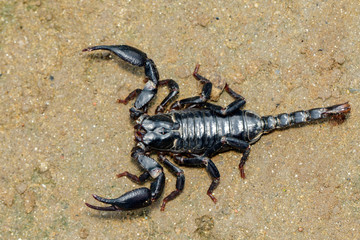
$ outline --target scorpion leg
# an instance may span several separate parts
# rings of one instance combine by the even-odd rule
[[[218,105],[206,102],[203,105],[203,107],[211,110],[219,114],[224,116],[232,114],[233,112],[238,110],[238,109],[243,107],[246,103],[247,102],[243,99],[237,99],[231,103],[225,108],[222,107]]]
[[[212,161],[212,160],[207,157],[203,156],[196,156],[192,158],[186,158],[179,156],[174,155],[174,157],[177,163],[181,165],[190,166],[205,166],[207,171],[212,178],[213,179],[211,184],[209,188],[208,189],[207,194],[212,200],[215,204],[218,200],[213,196],[213,192],[220,182],[220,174],[216,166]]]
[[[245,105],[246,102],[244,97],[232,90],[226,82],[224,90],[232,97],[236,100],[234,101],[225,108],[223,108],[217,105],[209,103],[208,102],[204,103],[204,107],[212,110],[222,115],[228,115],[232,113]],[[198,71],[200,66],[201,65],[197,64],[194,71],[193,76],[198,80],[202,82],[204,82],[209,81],[209,80],[199,74],[198,75]]]
[[[125,105],[130,101],[137,97],[141,92],[143,90],[139,89],[136,89],[130,93],[125,99],[118,99],[117,102],[120,103],[125,104]]]
[[[230,148],[236,149],[244,153],[239,164],[239,169],[241,176],[241,178],[245,179],[244,166],[246,161],[249,155],[250,151],[250,145],[248,142],[232,137],[227,137],[225,136],[221,138],[221,141],[215,144],[204,153],[204,155],[208,156],[212,156],[216,154],[222,147],[226,145],[232,147]]]
[[[235,149],[239,150],[243,152],[243,155],[239,164],[239,169],[241,176],[241,178],[245,179],[244,166],[246,161],[249,155],[250,151],[250,144],[247,142],[236,138],[230,137],[223,137],[221,141],[222,143],[227,145]]]
[[[142,188],[135,189],[126,193],[118,198],[112,199],[103,198],[96,195],[92,195],[95,199],[103,203],[110,204],[110,206],[104,207],[96,206],[86,203],[87,206],[93,209],[98,210],[107,211],[128,210],[132,210],[148,206],[154,201],[158,199],[161,195],[163,191],[165,183],[165,176],[162,167],[153,159],[145,155],[145,153],[143,149],[139,147],[135,147],[132,151],[132,157],[138,161],[142,168],[144,168],[154,180],[151,184],[150,189],[144,187]],[[139,182],[146,180],[148,174],[142,174],[139,178]],[[136,177],[132,177],[135,175],[124,173],[119,177],[124,176],[129,176],[130,179],[134,179],[137,181]]]
[[[200,65],[198,64],[197,64],[194,71],[193,76],[203,84],[204,84],[202,90],[201,96],[192,97],[183,99],[172,104],[171,109],[175,109],[177,110],[183,108],[187,105],[189,106],[196,105],[204,104],[205,103],[210,99],[212,87],[212,83],[207,79],[197,74]]]
[[[244,168],[243,168],[246,161],[250,152],[250,144],[237,138],[229,137],[223,136],[225,137],[222,137],[220,142],[216,143],[204,153],[204,156],[208,156],[210,157],[214,155],[220,151],[225,145],[229,146],[233,148],[244,152],[240,162],[239,167],[240,173],[242,178],[245,178]],[[212,193],[219,183],[220,179],[219,179],[217,183],[213,181],[208,191],[208,195],[213,199],[214,198],[216,203],[216,199],[212,196]],[[213,168],[217,170],[215,165],[211,162],[213,164]]]
[[[237,99],[235,100],[239,99],[245,100],[245,98],[231,89],[227,83],[225,85],[225,91],[231,96],[235,99]]]
[[[158,85],[160,86],[167,85],[168,87],[170,92],[160,104],[156,109],[155,113],[161,113],[165,111],[165,107],[179,92],[179,87],[177,83],[173,80],[171,79],[167,79],[165,80],[161,80]]]
[[[241,176],[241,178],[245,179],[245,175],[244,168],[245,163],[250,153],[250,144],[249,146],[245,151],[243,154],[243,155],[239,164],[239,169]]]
[[[157,92],[157,88],[159,80],[159,75],[156,66],[153,61],[154,60],[149,59],[145,53],[133,47],[125,45],[101,45],[83,49],[84,52],[88,51],[101,50],[106,50],[111,52],[123,60],[135,66],[144,67],[145,71],[145,74],[149,81],[146,83],[144,88],[138,95],[133,108],[130,109],[130,114],[133,119],[137,119],[141,115],[146,112],[148,103],[153,99]],[[129,96],[129,100],[133,97]]]
[[[204,84],[202,91],[201,96],[194,97],[183,99],[179,101],[174,103],[171,107],[173,109],[178,109],[183,108],[186,104],[189,107],[194,107],[200,105],[206,108],[210,109],[222,115],[228,115],[232,113],[245,105],[246,102],[244,97],[234,91],[230,88],[228,84],[225,85],[225,91],[236,100],[230,104],[225,108],[223,108],[217,105],[213,104],[207,102],[210,98],[212,86],[212,83],[207,79],[199,74],[198,75],[198,71],[200,66],[201,65],[197,64],[193,73],[193,76],[202,83]]]
[[[119,178],[123,177],[125,176],[134,182],[140,184],[144,183],[150,176],[150,173],[149,172],[145,172],[139,176],[139,177],[126,171],[122,173],[115,175]]]
[[[206,82],[203,87],[202,90],[201,96],[198,96],[182,99],[176,102],[169,108],[178,110],[185,107],[187,105],[198,105],[206,103],[210,98],[212,87],[212,83],[210,82]]]
[[[161,211],[164,211],[165,207],[167,203],[168,202],[174,199],[181,193],[184,188],[185,180],[185,176],[183,170],[179,168],[174,164],[167,159],[166,159],[164,155],[160,154],[159,153],[159,157],[162,163],[175,175],[176,175],[177,180],[176,183],[176,190],[175,190],[168,195],[168,196],[163,199],[163,202],[161,207]]]
[[[226,83],[224,88],[226,92],[236,100],[240,99],[245,100],[245,98],[231,89],[227,83]],[[194,78],[198,80],[203,83],[208,82],[209,82],[209,80],[199,74],[198,73],[200,66],[200,64],[196,64],[193,74]]]
[[[208,102],[204,103],[203,107],[211,110],[219,114],[224,116],[232,114],[232,113],[245,105],[245,100],[239,99],[240,100],[235,100],[235,101],[231,103],[225,108],[222,107]]]
[[[239,168],[242,178],[245,178],[244,169],[244,165],[247,159],[250,152],[250,144],[245,141],[236,138],[230,137],[222,137],[220,141],[214,144],[211,148],[207,149],[203,156],[196,156],[193,158],[186,158],[179,156],[174,156],[177,163],[188,166],[200,166],[204,165],[209,173],[213,180],[207,192],[207,194],[216,204],[217,200],[213,195],[213,192],[220,182],[220,174],[217,168],[213,162],[208,158],[214,155],[220,151],[225,145],[230,146],[230,147],[244,152],[239,165]]]

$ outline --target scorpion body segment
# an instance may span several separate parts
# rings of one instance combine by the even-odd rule
[[[187,110],[174,111],[166,114],[162,114],[151,116],[146,116],[140,124],[145,131],[141,140],[147,146],[154,150],[177,153],[186,153],[203,154],[209,147],[221,141],[222,137],[231,137],[251,143],[257,140],[263,132],[263,123],[261,118],[256,114],[250,111],[246,111],[240,110],[228,116],[218,114],[208,109],[185,109]]]
[[[235,100],[225,108],[208,102],[211,93],[212,85],[210,81],[198,73],[199,65],[196,65],[193,76],[203,84],[202,95],[183,99],[175,102],[170,106],[170,110],[166,111],[166,107],[176,96],[179,92],[178,84],[173,79],[160,80],[156,66],[152,60],[148,58],[146,54],[135,48],[125,45],[117,45],[111,46],[103,45],[84,49],[83,51],[108,50],[130,64],[144,68],[147,79],[144,89],[137,89],[130,93],[128,97],[118,102],[126,104],[131,100],[136,98],[134,105],[130,110],[130,117],[138,123],[134,126],[137,146],[132,149],[132,158],[136,160],[144,171],[140,176],[125,172],[118,174],[117,177],[126,177],[137,183],[142,184],[151,177],[153,181],[149,188],[142,187],[126,193],[118,198],[108,199],[93,195],[96,200],[111,205],[106,207],[96,206],[86,203],[88,207],[98,210],[110,211],[123,210],[132,210],[148,206],[159,198],[163,191],[165,183],[165,177],[161,163],[177,177],[175,190],[163,199],[161,210],[163,211],[167,203],[175,198],[183,191],[185,184],[184,171],[165,157],[171,156],[177,164],[188,166],[201,166],[205,168],[212,179],[207,194],[216,204],[217,199],[213,196],[213,192],[220,182],[220,173],[211,158],[218,153],[233,149],[243,153],[239,166],[241,178],[245,178],[244,165],[250,153],[250,146],[259,140],[261,136],[274,130],[286,128],[296,125],[336,117],[344,119],[346,114],[351,110],[349,103],[345,103],[323,108],[316,108],[308,110],[262,117],[251,111],[241,109],[246,103],[244,97],[234,92],[226,83],[225,90]],[[156,115],[147,115],[148,105],[157,93],[157,88],[164,85],[168,86],[170,92],[155,110]],[[159,162],[149,156],[152,153],[158,153]]]

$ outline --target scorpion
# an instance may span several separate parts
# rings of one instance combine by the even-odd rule
[[[176,165],[204,167],[210,176],[212,181],[206,193],[215,204],[218,200],[213,196],[213,192],[220,182],[220,173],[211,158],[218,153],[230,150],[237,150],[243,154],[239,164],[240,177],[245,179],[244,165],[249,156],[251,145],[258,141],[263,134],[268,133],[276,129],[282,129],[310,122],[334,118],[344,120],[351,109],[349,102],[331,106],[280,114],[276,116],[261,116],[251,111],[242,109],[246,102],[244,97],[232,90],[227,83],[223,88],[235,100],[225,108],[208,102],[212,89],[212,84],[209,80],[198,73],[200,64],[196,65],[193,76],[203,84],[200,96],[196,96],[176,101],[167,109],[167,105],[179,94],[179,86],[173,79],[160,80],[158,71],[154,62],[143,52],[136,48],[126,45],[100,45],[83,49],[83,53],[98,50],[107,50],[126,62],[139,67],[144,67],[146,79],[145,88],[132,91],[125,99],[117,101],[124,104],[136,98],[134,105],[130,110],[130,118],[136,122],[134,128],[136,145],[131,152],[131,157],[136,160],[144,172],[138,176],[126,171],[117,175],[118,179],[125,176],[136,183],[142,184],[150,178],[154,179],[149,188],[141,187],[130,191],[115,199],[109,199],[93,194],[94,198],[98,201],[109,205],[107,206],[95,206],[85,202],[88,207],[96,210],[109,211],[122,211],[138,209],[149,206],[161,196],[165,185],[165,177],[162,165],[169,169],[176,177],[176,189],[163,199],[160,211],[164,211],[166,204],[177,197],[183,191],[185,184],[185,178],[184,171]],[[149,104],[156,95],[159,86],[168,86],[169,93],[155,110],[155,115],[148,115]],[[149,156],[153,153],[157,153],[159,162]],[[172,157],[175,163],[168,160],[167,156]]]

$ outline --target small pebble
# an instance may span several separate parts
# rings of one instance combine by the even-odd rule
[[[13,205],[15,196],[15,190],[12,188],[2,188],[0,191],[0,201],[2,201],[6,206],[11,207]]]
[[[175,72],[175,75],[179,78],[183,79],[188,77],[191,76],[192,72],[187,68],[183,66],[182,66],[178,68],[177,68]]]
[[[335,54],[334,58],[335,62],[336,62],[340,65],[344,64],[345,60],[346,62],[345,55],[342,53],[338,53],[336,54]]]
[[[205,27],[203,28],[207,27],[210,22],[210,20],[211,20],[209,16],[205,15],[199,15],[198,17],[197,15],[196,22],[196,23],[202,27]]]
[[[36,204],[36,200],[35,193],[31,190],[29,190],[25,192],[24,197],[24,208],[26,213],[28,214],[32,212]]]
[[[20,183],[16,186],[16,190],[19,194],[23,194],[27,189],[27,187],[28,187],[26,183]]]
[[[47,162],[41,162],[39,165],[39,171],[40,173],[44,173],[44,172],[48,171],[48,166]]]
[[[213,87],[211,93],[211,100],[214,101],[218,101],[220,97],[220,96],[224,89],[226,84],[225,80],[221,78],[221,76],[217,74],[213,74],[210,79],[213,85]]]
[[[81,239],[86,239],[89,235],[89,230],[85,228],[81,228],[79,231],[79,235]]]

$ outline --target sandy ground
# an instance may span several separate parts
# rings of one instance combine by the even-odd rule
[[[360,239],[360,159],[359,115],[360,67],[360,6],[358,1],[133,1],[57,1],[23,0],[25,1],[0,1],[0,136],[1,140],[0,197],[0,239],[299,239]],[[125,96],[133,89],[143,87],[143,69],[135,68],[115,59],[105,52],[81,53],[82,48],[101,44],[126,44],[140,48],[154,60],[162,78],[173,78],[180,84],[182,98],[198,95],[202,86],[190,76],[196,63],[201,63],[200,73],[213,80],[224,79],[247,99],[246,108],[263,115],[275,114],[335,104],[349,101],[353,112],[343,124],[335,125],[327,122],[276,132],[265,136],[253,146],[246,168],[247,179],[241,180],[237,167],[241,154],[234,152],[223,153],[213,158],[221,173],[221,183],[215,192],[218,202],[215,206],[205,193],[211,180],[204,169],[183,167],[187,178],[185,190],[177,199],[169,203],[165,212],[160,212],[160,201],[144,209],[131,212],[102,213],[86,208],[84,201],[95,204],[92,193],[108,197],[116,197],[138,186],[127,179],[116,179],[115,174],[126,170],[136,173],[141,173],[130,157],[130,151],[134,144],[132,123],[129,117],[128,106],[119,105],[116,100]],[[164,196],[175,188],[175,177],[166,171],[166,186]],[[225,106],[233,100],[224,93],[217,104]],[[161,88],[151,113],[167,92]]]

